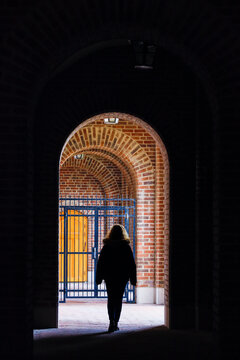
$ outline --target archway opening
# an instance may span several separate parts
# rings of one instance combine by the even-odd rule
[[[168,297],[169,229],[169,165],[166,149],[158,134],[146,123],[140,119],[128,114],[112,112],[100,114],[81,123],[70,135],[67,139],[62,150],[59,169],[59,297],[60,303],[90,299],[96,301],[107,297],[105,286],[97,287],[95,283],[95,274],[97,258],[102,246],[102,240],[106,232],[113,223],[123,223],[130,234],[132,248],[134,253],[137,266],[137,287],[127,285],[124,295],[124,301],[139,304],[152,304],[164,306],[165,319],[159,319],[159,324],[168,325],[169,317]],[[63,325],[62,311],[59,311],[59,326]],[[115,123],[105,119],[119,119]]]

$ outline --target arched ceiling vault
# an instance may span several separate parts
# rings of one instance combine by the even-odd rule
[[[113,173],[109,168],[110,167],[105,166],[104,163],[93,157],[89,156],[85,156],[82,160],[74,159],[74,157],[69,158],[64,164],[63,167],[72,166],[79,169],[84,170],[91,174],[101,183],[103,188],[104,188],[105,192],[110,192],[114,190],[118,192],[120,195],[120,190],[119,185],[116,178]]]

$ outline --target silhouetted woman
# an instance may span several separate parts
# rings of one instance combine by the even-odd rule
[[[129,279],[132,285],[136,285],[136,267],[132,251],[130,247],[130,241],[126,229],[121,224],[114,224],[103,241],[104,245],[100,253],[97,265],[96,278],[96,284],[101,284],[102,280],[105,280],[108,297],[108,313],[110,322],[108,331],[111,332],[119,330],[118,323],[122,308],[122,299],[125,287]]]

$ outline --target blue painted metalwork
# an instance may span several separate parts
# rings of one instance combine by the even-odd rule
[[[95,275],[96,265],[97,267],[98,255],[97,257],[98,251],[98,232],[99,228],[98,215],[98,208],[96,208],[95,211],[95,234],[94,257],[94,275]],[[98,288],[94,280],[94,297],[98,298]],[[94,277],[95,280],[95,276]]]
[[[64,281],[59,283],[59,302],[65,302],[67,298],[107,298],[106,286],[103,284],[97,287],[95,280],[96,267],[99,254],[103,245],[102,241],[107,232],[114,223],[120,223],[124,225],[130,237],[133,253],[135,258],[135,199],[119,198],[88,198],[61,198],[59,201],[59,210],[60,216],[64,216],[64,232],[64,251],[58,253],[64,256]],[[76,220],[79,228],[79,222],[81,218],[87,219],[87,238],[85,242],[83,251],[75,251],[75,228]],[[75,260],[78,256],[77,266],[78,264],[78,274],[80,273],[79,268],[81,265],[84,271],[84,260],[87,256],[87,281],[83,281],[79,276],[76,280],[75,268],[76,268]],[[128,283],[125,290],[123,298],[126,302],[135,302],[135,287]],[[68,229],[74,236],[74,251],[70,251],[68,247],[69,241]],[[70,269],[74,268],[74,281],[69,281],[68,273]],[[72,223],[71,219],[73,219],[73,229],[71,229]],[[80,235],[78,233],[78,240]]]

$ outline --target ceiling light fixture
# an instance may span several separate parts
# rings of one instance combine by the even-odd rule
[[[109,118],[104,118],[104,123],[107,124],[117,124],[119,122],[119,118],[116,118],[113,117]]]
[[[78,160],[82,160],[84,158],[84,154],[83,153],[81,154],[74,155],[74,158]]]

